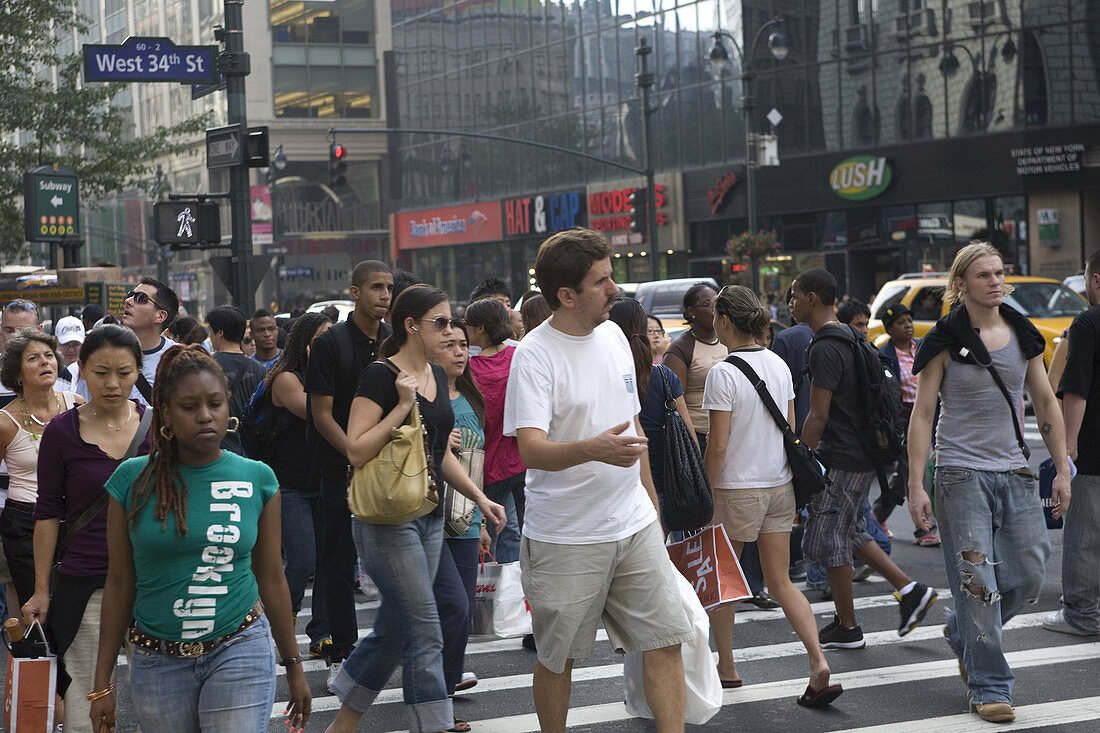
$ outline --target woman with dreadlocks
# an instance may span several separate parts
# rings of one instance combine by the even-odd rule
[[[148,456],[126,460],[107,481],[109,566],[102,608],[100,645],[91,699],[91,716],[94,730],[115,730],[114,686],[109,683],[125,633],[134,647],[130,684],[137,722],[143,730],[179,733],[261,733],[267,730],[275,692],[275,656],[272,635],[284,665],[291,698],[285,713],[290,727],[303,726],[309,717],[311,697],[301,665],[291,617],[289,594],[280,561],[280,499],[275,474],[265,465],[219,448],[231,422],[226,378],[218,365],[200,346],[174,346],[161,357],[153,389],[152,445]]]
[[[281,357],[271,368],[266,378],[264,400],[270,399],[273,406],[271,425],[271,444],[266,460],[278,478],[282,499],[282,543],[286,578],[290,592],[292,609],[296,617],[301,608],[306,585],[315,570],[322,519],[320,503],[319,480],[311,480],[311,471],[317,464],[312,458],[306,432],[307,397],[302,385],[311,343],[333,324],[322,313],[308,313],[298,318],[291,329]],[[332,646],[327,615],[317,573],[315,577],[312,599],[312,615],[306,630],[310,640],[309,653],[321,658]]]

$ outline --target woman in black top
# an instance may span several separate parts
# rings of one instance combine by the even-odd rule
[[[398,664],[402,664],[408,726],[413,732],[451,729],[455,721],[443,674],[441,629],[432,587],[440,556],[443,534],[442,507],[438,507],[431,513],[401,525],[379,525],[353,520],[352,534],[365,569],[381,592],[382,599],[372,632],[361,641],[328,685],[343,705],[328,731],[354,731],[362,715],[384,687]],[[442,496],[442,479],[477,503],[483,514],[499,528],[506,521],[503,507],[488,500],[465,473],[447,444],[454,423],[445,371],[427,360],[455,335],[446,293],[426,285],[414,285],[403,290],[390,308],[394,333],[380,346],[381,361],[365,368],[351,410],[348,426],[348,459],[357,468],[376,456],[390,439],[393,429],[405,423],[415,399],[428,437],[437,495]]]
[[[272,401],[271,447],[265,459],[275,473],[281,488],[282,549],[285,560],[284,570],[291,597],[292,609],[296,619],[301,607],[306,585],[315,569],[322,518],[320,508],[319,481],[311,479],[311,470],[316,463],[310,454],[306,433],[306,394],[303,387],[303,379],[311,343],[332,325],[323,314],[311,313],[300,317],[291,328],[283,353],[267,374],[264,386],[264,399]],[[310,640],[309,653],[320,658],[331,643],[327,614],[324,609],[319,581],[321,574],[317,574],[314,583],[311,619],[305,630]]]

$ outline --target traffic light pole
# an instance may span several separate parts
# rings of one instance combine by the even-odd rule
[[[651,125],[651,116],[653,112],[650,102],[650,90],[655,80],[654,74],[648,70],[647,56],[653,51],[645,37],[640,37],[638,46],[633,50],[639,59],[640,68],[635,77],[635,84],[642,92],[642,135],[644,151],[644,163],[647,193],[646,202],[646,211],[647,233],[650,239],[650,253],[652,265],[652,275],[654,280],[660,279],[659,269],[660,255],[656,220],[657,194],[654,176]]]
[[[246,154],[243,162],[228,169],[232,232],[231,241],[232,285],[229,289],[237,306],[250,318],[255,309],[255,293],[258,283],[252,283],[252,244],[250,210],[249,166]],[[225,49],[219,60],[219,69],[226,78],[228,123],[232,125],[240,124],[243,129],[247,129],[245,78],[250,70],[249,55],[244,52],[242,10],[243,0],[224,0],[224,17]]]

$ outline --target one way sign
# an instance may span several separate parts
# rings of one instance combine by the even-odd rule
[[[207,169],[213,169],[230,167],[241,165],[245,159],[245,150],[246,130],[244,124],[239,124],[216,128],[206,129],[206,137]]]

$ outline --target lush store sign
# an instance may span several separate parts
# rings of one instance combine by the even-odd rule
[[[834,193],[844,199],[856,201],[863,201],[875,198],[887,191],[894,178],[894,170],[885,157],[867,156],[856,156],[842,161],[833,168],[829,176],[829,182]]]

